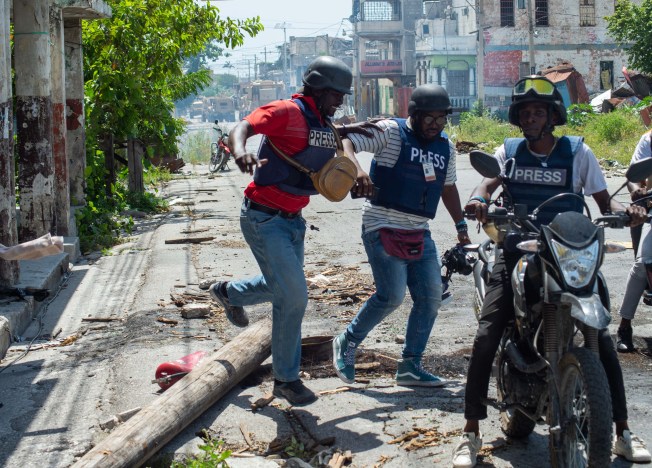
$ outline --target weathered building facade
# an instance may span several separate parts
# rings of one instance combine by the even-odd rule
[[[112,11],[102,0],[0,0],[0,117],[2,132],[0,140],[0,243],[9,246],[31,240],[49,232],[56,235],[68,236],[74,234],[74,221],[71,216],[71,203],[83,203],[85,158],[83,99],[83,81],[81,35],[81,20],[108,17]],[[16,283],[19,277],[18,261],[8,262],[0,259],[0,285],[10,286]],[[10,46],[10,34],[12,22],[14,47],[13,61],[16,89],[12,90],[12,58]],[[18,175],[17,188],[14,181],[15,174],[14,151],[17,155]],[[20,192],[20,212],[16,208],[16,190]],[[12,103],[15,97],[15,116]],[[14,149],[14,133],[17,137]]]
[[[354,93],[356,110],[359,119],[381,114],[400,114],[402,102],[413,87],[425,83],[438,83],[447,89],[457,110],[467,110],[478,100],[493,109],[505,109],[509,105],[512,86],[520,77],[568,62],[581,74],[589,94],[595,94],[623,83],[622,67],[627,65],[626,53],[608,34],[605,17],[613,14],[616,2],[595,0],[425,0],[352,0]]]
[[[509,104],[512,84],[522,76],[567,62],[572,63],[577,71],[582,74],[589,94],[593,94],[616,86],[623,81],[622,68],[626,63],[626,57],[622,50],[608,34],[605,16],[613,15],[616,2],[595,0],[501,0],[497,1],[477,0],[480,11],[478,18],[479,26],[484,32],[484,42],[479,49],[479,54],[483,52],[484,65],[483,82],[484,103],[493,108],[504,107]]]
[[[458,110],[469,110],[477,98],[477,23],[475,6],[464,0],[453,0],[449,2],[433,1],[423,1],[424,18],[417,20],[415,25],[416,41],[416,86],[426,83],[436,83],[447,89],[453,107]]]
[[[353,9],[350,19],[354,27],[353,50],[354,93],[358,119],[362,119],[383,113],[381,107],[381,87],[387,88],[393,103],[394,113],[399,113],[400,107],[399,103],[405,101],[400,97],[415,84],[416,78],[415,34],[414,29],[416,21],[423,17],[423,0],[353,0]]]

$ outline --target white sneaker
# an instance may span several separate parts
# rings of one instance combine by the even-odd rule
[[[477,456],[479,451],[482,446],[482,433],[477,436],[472,432],[467,433],[463,433],[458,444],[453,451],[453,468],[471,468],[475,466],[477,462]]]
[[[639,437],[633,434],[629,430],[625,430],[622,436],[616,438],[613,448],[613,453],[622,456],[631,462],[642,463],[647,463],[652,460],[651,456],[644,443]]]

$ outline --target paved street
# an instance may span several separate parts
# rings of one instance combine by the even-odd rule
[[[99,424],[131,408],[144,407],[157,398],[159,387],[151,383],[157,365],[200,350],[211,352],[236,336],[239,330],[230,326],[217,306],[208,319],[182,319],[178,302],[209,303],[208,295],[199,289],[199,283],[208,279],[227,279],[259,273],[255,263],[240,234],[238,220],[243,187],[250,181],[230,162],[230,170],[210,177],[206,167],[185,167],[192,174],[176,178],[161,191],[171,203],[171,212],[137,222],[137,232],[106,256],[87,256],[73,267],[73,272],[43,317],[42,330],[47,333],[61,328],[60,337],[70,337],[71,345],[35,349],[0,374],[0,466],[20,468],[30,466],[67,467],[108,434]],[[371,363],[366,383],[357,383],[349,390],[326,394],[310,407],[289,410],[284,402],[276,402],[254,414],[249,404],[272,389],[268,365],[234,389],[163,448],[160,453],[197,451],[197,432],[205,428],[242,454],[229,460],[231,466],[278,466],[250,456],[265,451],[274,439],[287,448],[292,436],[322,441],[333,436],[332,447],[353,452],[353,467],[450,466],[450,454],[461,425],[466,361],[476,328],[471,305],[471,277],[455,277],[452,286],[454,302],[441,310],[428,346],[428,364],[451,381],[447,388],[436,390],[403,388],[393,385],[393,359],[401,353],[395,337],[402,334],[411,302],[407,302],[367,338],[362,359]],[[311,290],[311,299],[304,324],[304,336],[339,334],[360,306],[354,300],[337,303],[331,293],[348,284],[361,297],[373,286],[360,238],[360,200],[347,199],[335,205],[318,196],[303,213],[307,223],[306,268],[308,278],[330,279],[331,284]],[[492,410],[483,428],[486,449],[482,466],[541,467],[547,462],[547,428],[541,425],[526,441],[506,441],[501,433],[496,411]],[[643,354],[623,356],[632,430],[652,442],[652,427],[647,423],[652,406],[648,382],[652,361]],[[620,306],[626,275],[633,257],[630,250],[608,256],[603,270],[611,286],[612,309]],[[327,361],[306,364],[306,384],[320,392],[344,386],[333,374]],[[441,253],[454,244],[454,226],[443,206],[431,229]],[[465,201],[480,177],[469,167],[467,156],[459,156],[458,173],[461,198]],[[652,329],[649,311],[641,305],[635,324],[639,347],[649,349]],[[420,446],[389,442],[417,429]],[[165,244],[168,240],[200,236],[214,239],[200,244]],[[24,343],[16,343],[1,364],[5,367],[25,350]],[[249,309],[252,321],[270,313],[268,304]],[[609,239],[629,241],[628,231],[608,232]],[[38,321],[24,334],[27,338],[38,333]],[[115,318],[107,322],[88,322],[89,317]],[[608,179],[614,187],[623,181],[622,176]],[[369,165],[369,155],[362,155],[363,162]],[[631,466],[617,460],[613,466]],[[482,238],[473,231],[472,240]]]

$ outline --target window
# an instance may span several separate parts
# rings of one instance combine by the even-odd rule
[[[595,0],[580,0],[579,10],[580,14],[580,26],[595,26]]]
[[[429,35],[429,25],[427,24],[423,24],[422,27],[422,34],[425,35]]]
[[[535,26],[549,26],[548,17],[548,0],[535,0]]]
[[[447,70],[447,82],[446,86],[449,96],[454,97],[459,97],[468,96],[469,70]]]
[[[401,7],[400,0],[377,1],[373,0],[371,1],[366,1],[362,3],[362,21],[401,21]]]
[[[500,15],[501,27],[512,27],[515,25],[514,20],[514,0],[500,0]]]
[[[613,61],[600,61],[600,89],[604,90],[613,89]]]

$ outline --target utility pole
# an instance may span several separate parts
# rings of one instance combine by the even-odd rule
[[[484,31],[483,27],[484,23],[484,15],[483,0],[477,0],[477,9],[476,13],[477,17],[478,37],[478,54],[476,62],[476,76],[478,99],[484,105],[484,58],[485,52]]]
[[[531,5],[532,0],[526,0],[527,4],[528,25],[529,55],[530,74],[534,75],[536,72],[536,68],[534,46],[534,24],[533,13]]]
[[[282,23],[278,23],[275,25],[275,29],[283,29],[284,36],[283,49],[284,76],[284,81],[287,87],[286,90],[289,89],[288,69],[287,56],[287,44],[286,29],[292,25],[284,22]]]

